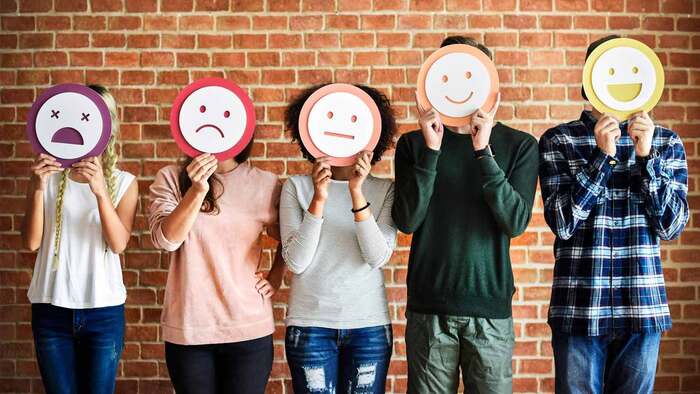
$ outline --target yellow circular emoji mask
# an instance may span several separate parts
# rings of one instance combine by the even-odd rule
[[[583,86],[585,94],[595,109],[603,113],[611,114],[621,120],[626,120],[633,114],[640,111],[648,112],[659,102],[664,86],[664,72],[660,61],[656,54],[647,46],[641,42],[627,38],[617,38],[605,42],[596,48],[589,56],[584,66],[583,73]]]

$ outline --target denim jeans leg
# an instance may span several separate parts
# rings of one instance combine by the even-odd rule
[[[556,394],[583,393],[599,394],[603,393],[603,381],[606,359],[607,336],[574,336],[559,332],[553,332],[552,342],[555,364],[555,390]]]
[[[338,360],[339,352],[337,343],[339,330],[315,327],[305,327],[289,326],[286,331],[285,346],[286,355],[292,378],[294,393],[300,394],[305,393],[319,393],[328,394],[336,392],[337,384]]]
[[[115,382],[117,370],[124,342],[125,321],[123,305],[109,307],[75,310],[76,318],[76,324],[78,371],[78,384],[80,392],[95,394],[113,394],[115,387]]]
[[[73,329],[73,317],[72,310],[53,306],[49,304],[32,304],[32,326],[36,355],[45,391],[49,394],[68,393],[73,393],[77,392],[76,359],[74,350]]]
[[[615,337],[608,347],[608,365],[606,369],[605,389],[606,393],[625,393],[652,394],[658,357],[661,333],[650,333],[648,334],[629,334]]]
[[[338,376],[338,393],[380,394],[385,392],[386,378],[392,353],[393,335],[391,325],[379,326],[346,330],[347,334],[342,335]]]

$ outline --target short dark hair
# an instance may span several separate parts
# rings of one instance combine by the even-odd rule
[[[356,84],[353,85],[361,89],[370,96],[377,106],[381,117],[381,126],[380,137],[374,149],[371,164],[380,161],[383,154],[392,144],[392,138],[397,130],[394,112],[387,97],[379,91],[373,88],[364,85]],[[287,107],[285,113],[285,126],[291,133],[292,140],[297,142],[304,158],[313,163],[315,159],[305,147],[301,140],[299,128],[299,119],[302,108],[307,99],[316,91],[330,83],[324,83],[309,87],[297,95]]]
[[[455,35],[446,37],[442,42],[440,46],[444,47],[448,45],[459,44],[468,45],[477,48],[487,55],[493,61],[493,55],[489,48],[482,44],[472,37]]]
[[[621,38],[621,36],[614,34],[612,35],[608,35],[590,43],[587,49],[584,64],[591,54],[597,47],[606,42],[614,39]],[[584,100],[588,100],[582,85],[581,90],[581,94]]]

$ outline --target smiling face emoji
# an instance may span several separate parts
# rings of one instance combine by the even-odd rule
[[[56,158],[65,167],[84,158],[101,154],[106,146],[111,134],[111,120],[108,108],[99,94],[86,86],[74,84],[64,84],[50,88],[37,99],[30,111],[27,128],[28,136],[37,153],[46,153]]]
[[[210,78],[197,81],[185,88],[177,97],[171,115],[171,130],[176,141],[182,150],[190,156],[196,156],[202,153],[210,153],[215,155],[220,161],[233,157],[246,147],[252,137],[255,121],[255,116],[252,103],[246,94],[236,85],[226,80],[215,78]]]
[[[592,105],[601,112],[612,114],[622,120],[626,119],[632,114],[639,111],[650,111],[660,99],[664,83],[664,76],[662,67],[658,58],[652,50],[641,42],[631,39],[621,38],[606,41],[594,50],[588,58],[584,67],[583,82],[585,93]]]
[[[493,62],[479,49],[471,46],[458,44],[446,46],[431,54],[421,68],[418,78],[418,97],[423,108],[432,108],[439,112],[445,124],[452,126],[462,126],[468,124],[472,114],[480,108],[489,111],[494,104],[498,89],[498,76]]]
[[[364,150],[373,150],[378,140],[381,127],[381,118],[377,107],[373,100],[362,90],[352,85],[344,84],[331,84],[323,87],[313,93],[305,103],[302,109],[299,120],[300,135],[306,149],[315,157],[327,156],[331,158],[331,165],[340,166],[349,165],[355,162],[355,155]]]

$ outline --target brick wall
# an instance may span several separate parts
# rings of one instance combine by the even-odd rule
[[[156,171],[181,155],[169,136],[168,121],[170,105],[179,90],[189,82],[205,76],[224,76],[249,89],[256,104],[258,123],[253,163],[281,175],[304,173],[309,168],[284,133],[281,122],[284,105],[300,88],[321,81],[361,82],[381,88],[392,98],[403,131],[415,127],[413,92],[419,65],[447,33],[470,34],[494,49],[504,96],[497,118],[538,136],[549,126],[577,117],[582,107],[579,90],[581,69],[587,43],[599,36],[614,32],[640,39],[656,50],[666,68],[667,85],[662,102],[653,112],[654,120],[676,130],[685,141],[690,169],[691,220],[680,240],[664,244],[662,255],[675,328],[663,338],[656,390],[700,392],[700,265],[700,208],[698,143],[700,139],[700,0],[599,0],[266,0],[0,0],[0,262],[0,392],[42,391],[31,342],[30,310],[26,297],[35,255],[20,249],[20,229],[31,149],[25,140],[25,115],[36,94],[51,85],[65,82],[100,83],[112,88],[121,109],[122,167],[138,175],[142,197]],[[170,391],[158,323],[168,262],[167,255],[153,250],[146,231],[143,196],[133,237],[124,258],[124,279],[128,288],[126,346],[119,372],[119,392],[146,393]],[[529,231],[513,241],[512,253],[517,289],[514,306],[517,340],[514,362],[514,387],[517,392],[553,391],[553,367],[546,316],[551,281],[553,236],[544,221],[539,194]],[[405,392],[406,384],[404,332],[405,284],[409,237],[401,236],[399,248],[384,271],[396,336],[387,392]],[[291,393],[283,346],[283,323],[286,289],[276,299],[275,363],[269,392]],[[374,170],[379,175],[392,176],[391,152]]]

